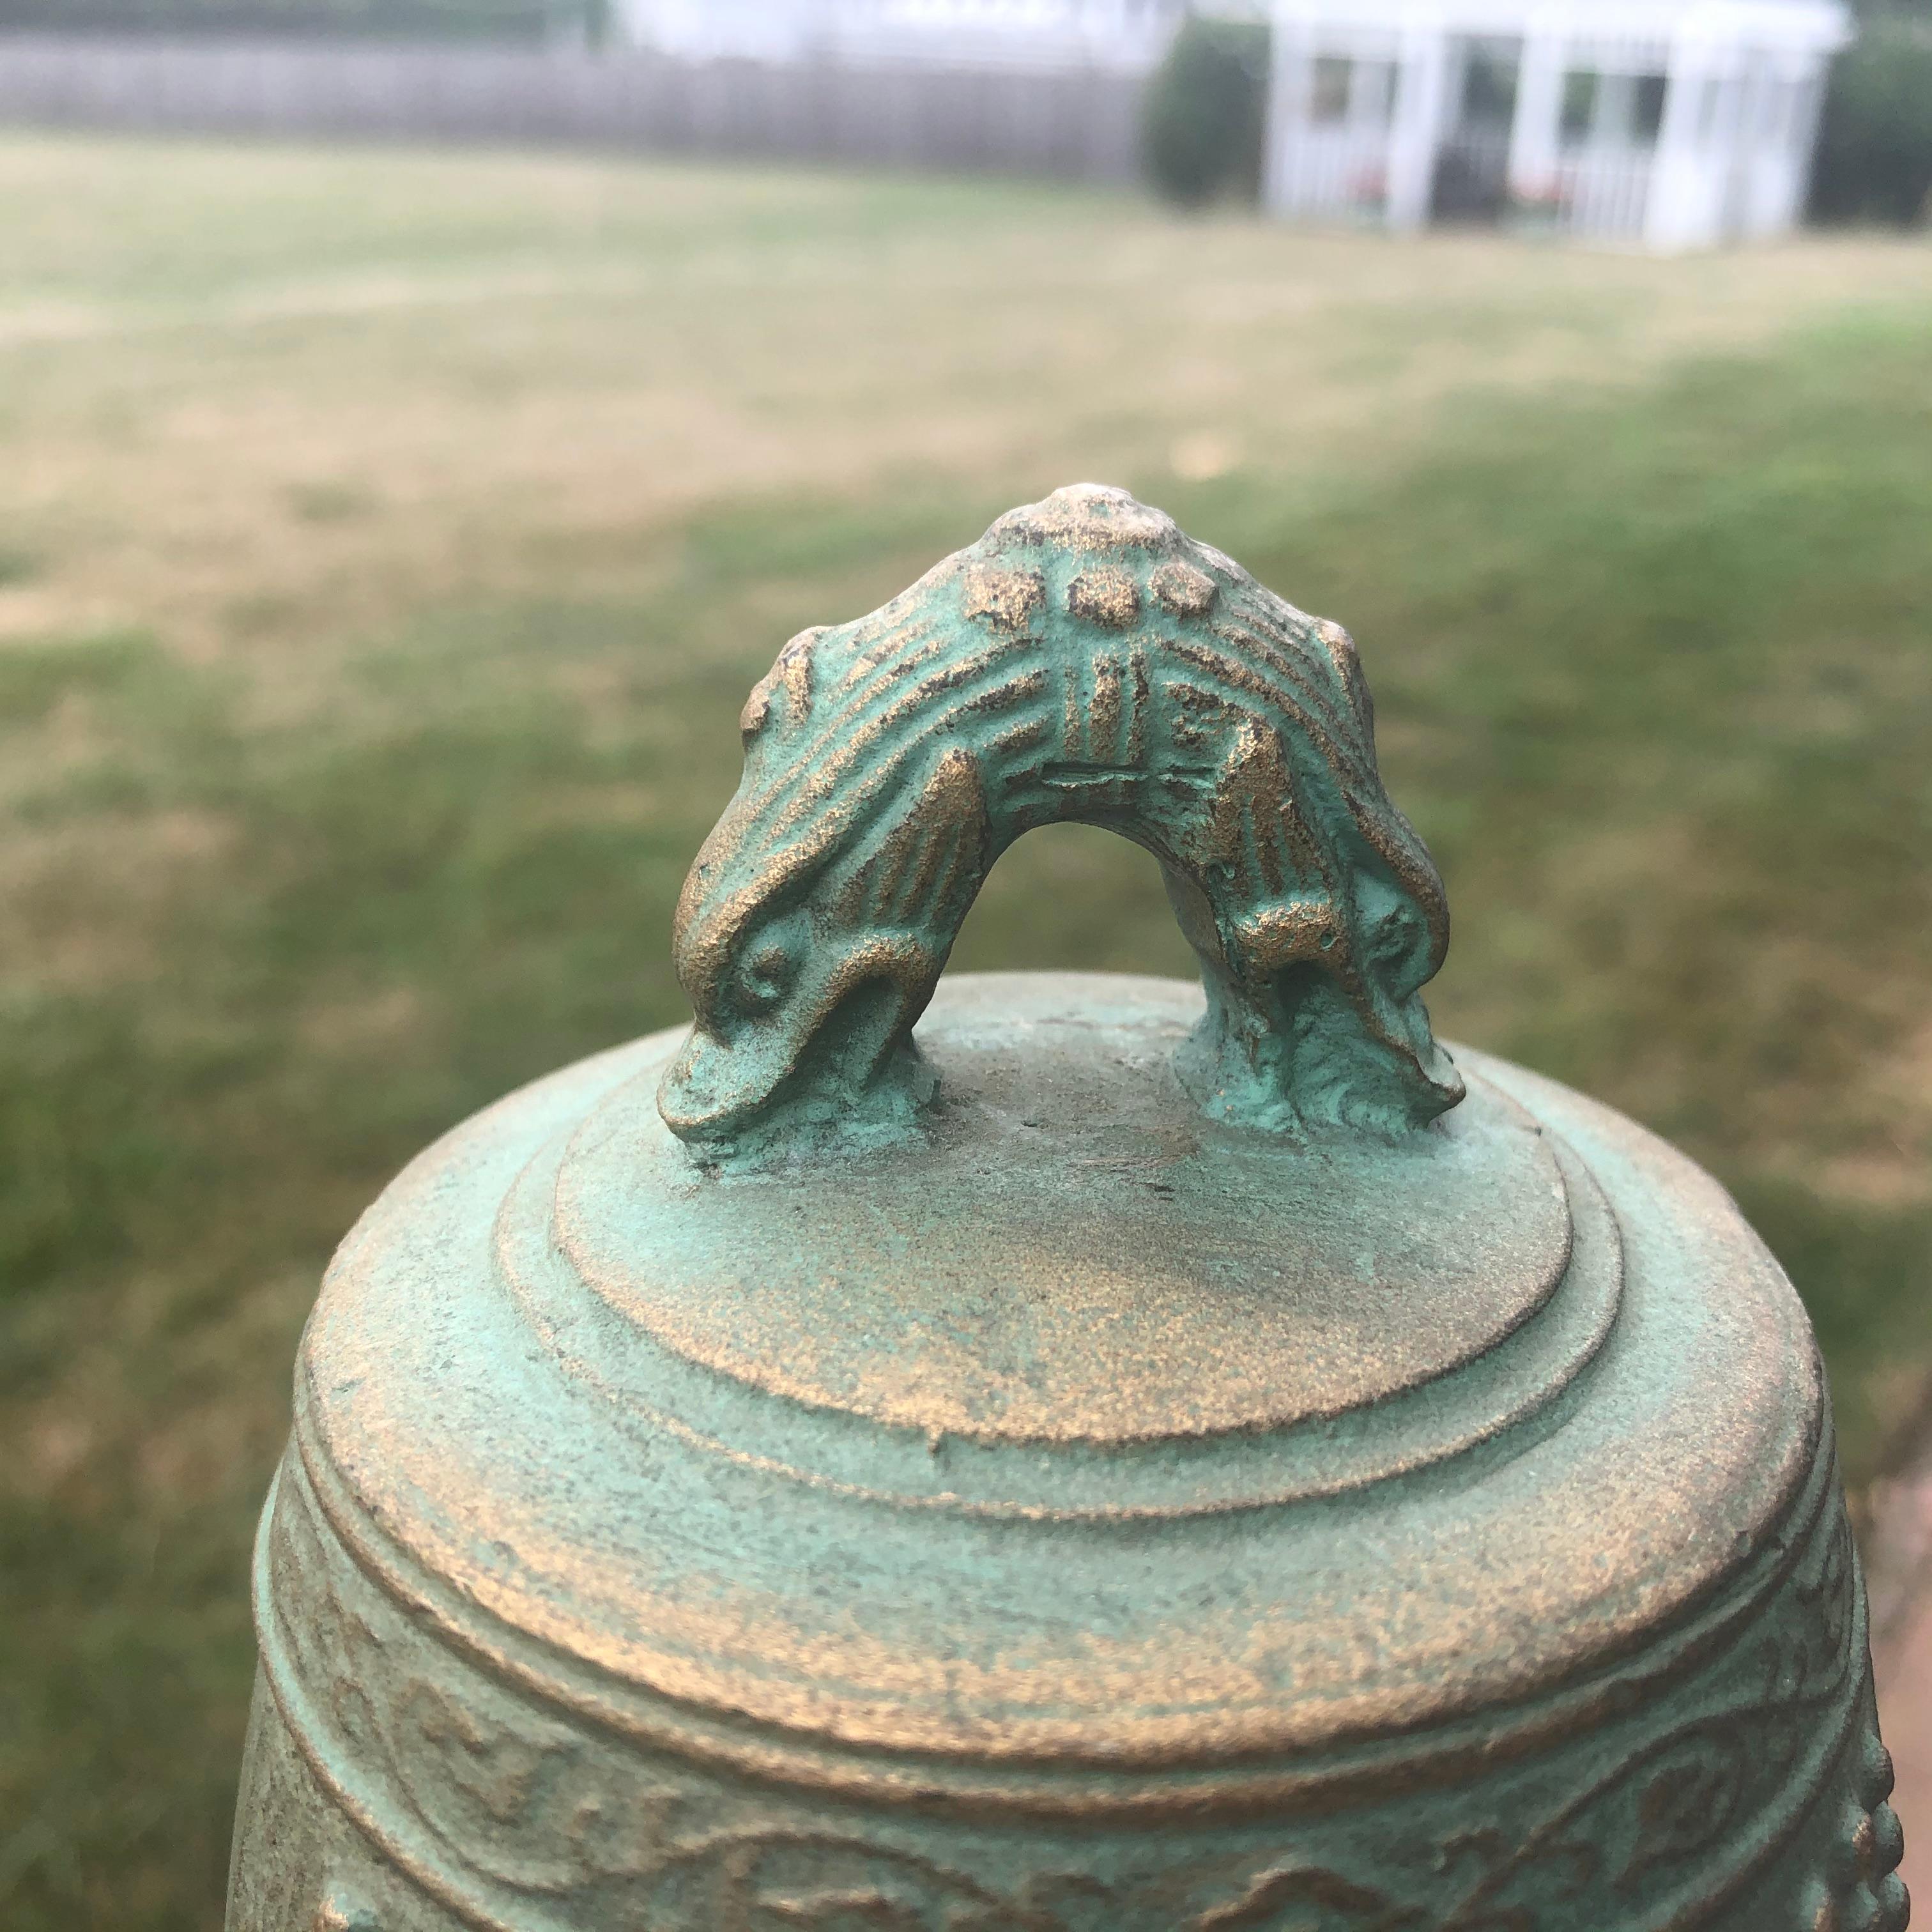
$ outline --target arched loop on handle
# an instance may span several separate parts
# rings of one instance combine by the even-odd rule
[[[911,1039],[965,914],[1000,853],[1028,829],[1069,820],[1110,827],[1154,852],[1202,970],[1208,1009],[1179,1060],[1183,1080],[1210,1114],[1266,1132],[1325,1123],[1391,1135],[1423,1125],[1461,1098],[1461,1083],[1432,1038],[1418,991],[1439,967],[1448,940],[1446,901],[1427,851],[1384,793],[1376,766],[1371,703],[1346,632],[1299,612],[1124,492],[1081,484],[1001,518],[983,538],[867,618],[794,638],[744,708],[745,777],[688,876],[678,908],[674,950],[696,1024],[659,1090],[664,1119],[686,1141],[719,1149],[773,1147],[910,1119],[932,1087]]]

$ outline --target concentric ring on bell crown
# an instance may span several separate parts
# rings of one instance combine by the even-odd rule
[[[1181,1090],[1168,1063],[1199,1006],[1192,988],[1094,977],[952,981],[920,1029],[946,1106],[929,1136],[872,1154],[742,1175],[707,1174],[658,1120],[649,1070],[603,1100],[575,1131],[557,1173],[550,1235],[573,1272],[610,1307],[671,1352],[771,1394],[911,1432],[1016,1442],[1107,1445],[1287,1426],[1384,1402],[1492,1349],[1549,1300],[1569,1262],[1571,1221],[1559,1167],[1534,1122],[1492,1089],[1395,1144],[1342,1136],[1304,1144],[1214,1126]]]
[[[1833,1486],[1822,1376],[1796,1295],[1715,1183],[1629,1120],[1523,1070],[1470,1054],[1464,1065],[1533,1112],[1569,1173],[1577,1228],[1574,1263],[1550,1304],[1490,1352],[1417,1392],[1348,1418],[1195,1443],[1204,1480],[1155,1540],[1084,1520],[1120,1511],[1040,1510],[1038,1526],[975,1520],[933,1474],[916,1494],[918,1442],[848,1412],[816,1412],[672,1357],[555,1264],[505,1292],[502,1238],[542,1250],[557,1159],[595,1104],[674,1049],[662,1034],[553,1075],[454,1130],[384,1190],[333,1263],[302,1345],[296,1433],[306,1467],[340,1481],[338,1522],[388,1540],[362,1558],[423,1610],[412,1574],[448,1585],[446,1629],[496,1668],[505,1655],[484,1627],[530,1645],[539,1677],[566,1655],[593,1678],[848,1748],[1016,1762],[1198,1762],[1400,1737],[1483,1708],[1525,1708],[1540,1726],[1574,1686],[1615,1700],[1604,1665],[1719,1642],[1705,1613],[1721,1603],[1726,1629],[1748,1625],[1760,1583],[1797,1556],[1793,1499]],[[665,1432],[638,1402],[639,1371],[682,1372],[674,1392],[730,1391],[752,1426],[810,1425],[802,1443],[905,1478],[890,1513],[800,1468]],[[1358,1422],[1478,1414],[1478,1396],[1530,1400],[1545,1398],[1520,1424],[1397,1481],[1318,1453]],[[983,1451],[1012,1498],[1060,1498],[1097,1472],[1126,1499],[1150,1493],[1175,1447],[992,1444]],[[1567,1388],[1542,1371],[1500,1372],[1603,1294],[1606,1267],[1621,1270],[1613,1326]],[[1254,1502],[1252,1450],[1288,1484],[1324,1472],[1347,1492],[1232,1522],[1200,1512]],[[558,1343],[592,1344],[622,1378],[596,1385]],[[1103,1599],[1124,1617],[1104,1638],[1091,1619]],[[1593,1202],[1614,1213],[1614,1239],[1599,1239]]]
[[[940,1129],[922,1147],[750,1178],[706,1176],[656,1120],[645,1068],[527,1168],[498,1216],[498,1264],[554,1352],[637,1424],[812,1481],[906,1502],[1033,1515],[1193,1513],[1333,1491],[1434,1462],[1492,1438],[1552,1399],[1596,1351],[1613,1318],[1620,1283],[1615,1224],[1581,1164],[1557,1152],[1522,1110],[1482,1082],[1447,1124],[1396,1150],[1331,1141],[1291,1147],[1206,1123],[1168,1071],[1172,1046],[1198,1011],[1198,992],[1171,982],[1004,975],[948,980],[922,1034],[949,1097]]]

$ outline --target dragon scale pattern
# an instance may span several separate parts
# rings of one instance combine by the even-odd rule
[[[1288,606],[1233,563],[1122,492],[1087,484],[1011,513],[871,616],[793,638],[745,706],[746,775],[736,796],[698,857],[678,908],[676,961],[698,1022],[660,1096],[666,1120],[690,1142],[728,1144],[805,1121],[861,1126],[905,1118],[928,1088],[910,1038],[967,910],[999,854],[1029,829],[1069,820],[1112,827],[1155,854],[1208,987],[1208,1013],[1181,1061],[1182,1076],[1210,1114],[1270,1131],[1324,1122],[1396,1132],[1425,1123],[1461,1097],[1460,1082],[1433,1040],[1417,992],[1439,967],[1448,941],[1447,902],[1426,850],[1384,792],[1375,763],[1372,704],[1348,633]]]

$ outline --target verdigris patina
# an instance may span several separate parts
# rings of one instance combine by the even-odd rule
[[[854,1127],[906,1112],[921,1086],[910,1030],[930,998],[963,916],[1000,852],[1024,831],[1057,820],[1111,826],[1154,851],[1200,965],[1208,1005],[1183,1065],[1191,1086],[1214,1114],[1267,1129],[1311,1118],[1399,1130],[1426,1122],[1462,1095],[1417,995],[1447,950],[1447,902],[1430,857],[1378,780],[1369,694],[1347,632],[1294,610],[1233,563],[1121,492],[1088,487],[1016,512],[870,617],[794,638],[744,708],[745,782],[692,869],[677,912],[676,961],[698,1022],[663,1087],[664,1118],[684,1137],[739,1142],[755,1126],[804,1114]]]
[[[1368,698],[1346,634],[1294,610],[1124,494],[1083,487],[1016,512],[874,616],[794,641],[746,710],[746,779],[686,886],[676,944],[697,1021],[553,1075],[455,1130],[391,1186],[343,1245],[303,1341],[292,1442],[264,1515],[255,1582],[262,1665],[238,1819],[230,1932],[1900,1932],[1908,1910],[1822,1372],[1800,1305],[1727,1196],[1681,1156],[1606,1108],[1516,1067],[1436,1045],[1418,996],[1447,944],[1440,880],[1376,777]],[[1030,826],[1069,818],[1115,826],[1160,856],[1205,985],[1080,974],[938,976],[962,914],[999,850]]]

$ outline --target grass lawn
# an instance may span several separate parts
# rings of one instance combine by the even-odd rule
[[[1597,1090],[1690,1147],[1738,1193],[1805,1292],[1828,1352],[1855,1482],[1878,1467],[1932,1364],[1932,247],[1852,238],[1666,263],[1445,236],[1407,245],[1164,217],[1130,200],[1042,189],[531,158],[149,144],[0,139],[0,1884],[7,1932],[213,1932],[250,1666],[247,1540],[283,1432],[294,1341],[328,1250],[376,1188],[424,1140],[518,1080],[682,1015],[667,956],[669,907],[691,854],[736,782],[738,703],[790,632],[869,609],[1010,504],[1083,476],[1126,484],[1359,638],[1378,703],[1388,784],[1436,850],[1458,926],[1432,1006],[1441,1029]],[[958,962],[1188,970],[1150,860],[1102,835],[1066,830],[1030,838],[1002,865],[962,939]]]

